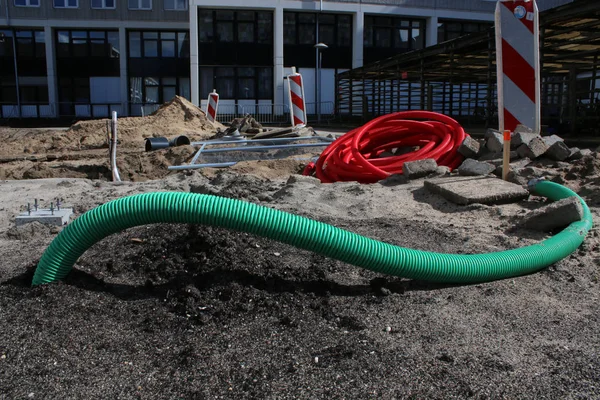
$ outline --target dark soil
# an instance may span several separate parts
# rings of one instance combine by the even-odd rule
[[[272,399],[472,398],[571,399],[600,398],[600,350],[597,265],[579,261],[579,252],[541,273],[509,280],[471,286],[441,286],[383,276],[272,241],[221,229],[178,225],[154,225],[131,229],[103,240],[87,251],[66,281],[29,289],[34,263],[20,268],[23,274],[0,283],[0,398],[159,399],[267,398]],[[442,251],[463,246],[465,238],[424,223],[385,220],[353,225],[346,221],[325,221],[379,239],[408,247]],[[36,240],[49,241],[54,233],[40,230]],[[489,244],[503,247],[501,234]],[[14,240],[27,245],[26,239],[15,236]],[[4,262],[17,262],[10,255]]]

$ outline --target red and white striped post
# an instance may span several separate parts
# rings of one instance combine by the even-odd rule
[[[304,91],[303,83],[301,74],[297,73],[295,67],[292,67],[292,74],[288,76],[288,80],[290,104],[290,113],[292,126],[302,125],[306,125],[307,120]]]
[[[218,108],[219,96],[215,89],[212,93],[210,93],[208,97],[207,110],[207,119],[211,122],[215,122]]]
[[[519,123],[526,126],[540,134],[541,124],[541,103],[540,89],[541,85],[539,47],[539,27],[538,10],[535,0],[499,0],[496,7],[495,18],[496,36],[498,105],[499,109],[499,131],[509,130],[513,132]]]

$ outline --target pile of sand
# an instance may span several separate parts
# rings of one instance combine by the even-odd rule
[[[192,140],[199,140],[207,138],[215,134],[218,128],[224,128],[221,124],[208,121],[205,112],[184,98],[177,96],[169,102],[164,104],[155,112],[145,117],[136,117],[120,118],[118,122],[118,136],[120,145],[124,147],[143,147],[144,139],[148,137],[171,137],[179,135],[186,135]],[[106,128],[108,120],[81,121],[73,125],[67,134],[75,138],[80,138],[81,146],[88,148],[103,146],[106,142]]]
[[[177,96],[169,102],[164,104],[154,113],[145,117],[126,117],[118,119],[118,136],[120,148],[144,149],[144,139],[148,137],[187,135],[191,140],[200,140],[208,138],[216,134],[218,129],[224,129],[223,125],[208,121],[204,112],[199,108],[182,97]],[[4,157],[37,154],[59,153],[103,148],[107,148],[107,138],[109,131],[109,118],[76,122],[67,130],[50,130],[10,129],[0,130],[0,135],[3,145],[0,149],[0,157]]]

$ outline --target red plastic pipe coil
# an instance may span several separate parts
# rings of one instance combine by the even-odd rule
[[[464,159],[457,150],[466,137],[464,130],[456,120],[442,114],[425,111],[406,111],[381,116],[356,129],[351,131],[339,138],[325,149],[316,163],[309,164],[302,174],[307,175],[314,173],[324,184],[339,181],[357,181],[361,183],[374,183],[393,174],[401,174],[404,162],[433,158],[441,166],[446,166],[454,170]],[[392,150],[404,147],[418,147],[418,150],[406,154],[392,155]]]

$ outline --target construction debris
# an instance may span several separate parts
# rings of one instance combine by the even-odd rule
[[[556,229],[561,229],[573,222],[583,219],[583,209],[580,200],[575,197],[570,197],[558,201],[536,210],[529,212],[524,218],[526,219],[520,224],[523,228],[545,232],[549,232]]]
[[[487,175],[491,173],[496,169],[495,165],[487,162],[482,162],[471,159],[466,159],[463,163],[458,169],[459,175],[468,176],[476,176]]]
[[[436,161],[433,159],[425,159],[403,163],[403,174],[409,179],[416,179],[427,176],[437,171],[438,166]]]
[[[431,192],[439,194],[446,199],[456,204],[465,205],[476,203],[485,204],[503,204],[515,202],[525,199],[529,196],[529,192],[521,186],[492,177],[458,177],[454,176],[450,177],[431,179],[424,182],[425,188]]]

